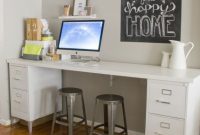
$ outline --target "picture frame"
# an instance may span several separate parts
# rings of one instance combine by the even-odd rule
[[[88,0],[74,0],[74,4],[73,15],[76,16],[83,15],[83,13],[84,13],[87,1]]]

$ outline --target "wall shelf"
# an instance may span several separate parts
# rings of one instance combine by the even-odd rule
[[[86,16],[60,16],[59,19],[63,20],[67,20],[71,19],[75,20],[73,19],[95,19],[96,18],[96,14],[92,14],[94,15]]]

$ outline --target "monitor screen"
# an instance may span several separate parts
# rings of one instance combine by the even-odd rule
[[[57,49],[67,50],[84,51],[94,51],[99,52],[102,38],[104,24],[104,20],[75,20],[71,21],[63,21],[62,24],[60,32],[60,35],[58,44]]]

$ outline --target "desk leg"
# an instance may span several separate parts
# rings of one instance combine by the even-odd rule
[[[29,121],[28,123],[28,127],[29,135],[32,135],[32,121]]]
[[[11,116],[10,118],[11,122],[11,127],[15,126],[14,125],[14,122],[15,118]]]
[[[108,105],[104,105],[104,133],[107,134],[108,134]]]

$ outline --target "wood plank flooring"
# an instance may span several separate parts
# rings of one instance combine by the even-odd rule
[[[29,135],[28,132],[28,131],[27,127],[20,124],[17,124],[12,127],[8,126],[10,127],[1,126],[0,124],[0,135]],[[51,127],[51,122],[49,122],[35,127],[33,127],[33,131],[32,135],[50,135]],[[57,125],[56,124],[55,129],[54,135],[67,135],[67,127]],[[74,130],[74,135],[86,135],[85,128],[81,127],[80,128],[76,128],[76,130]]]

